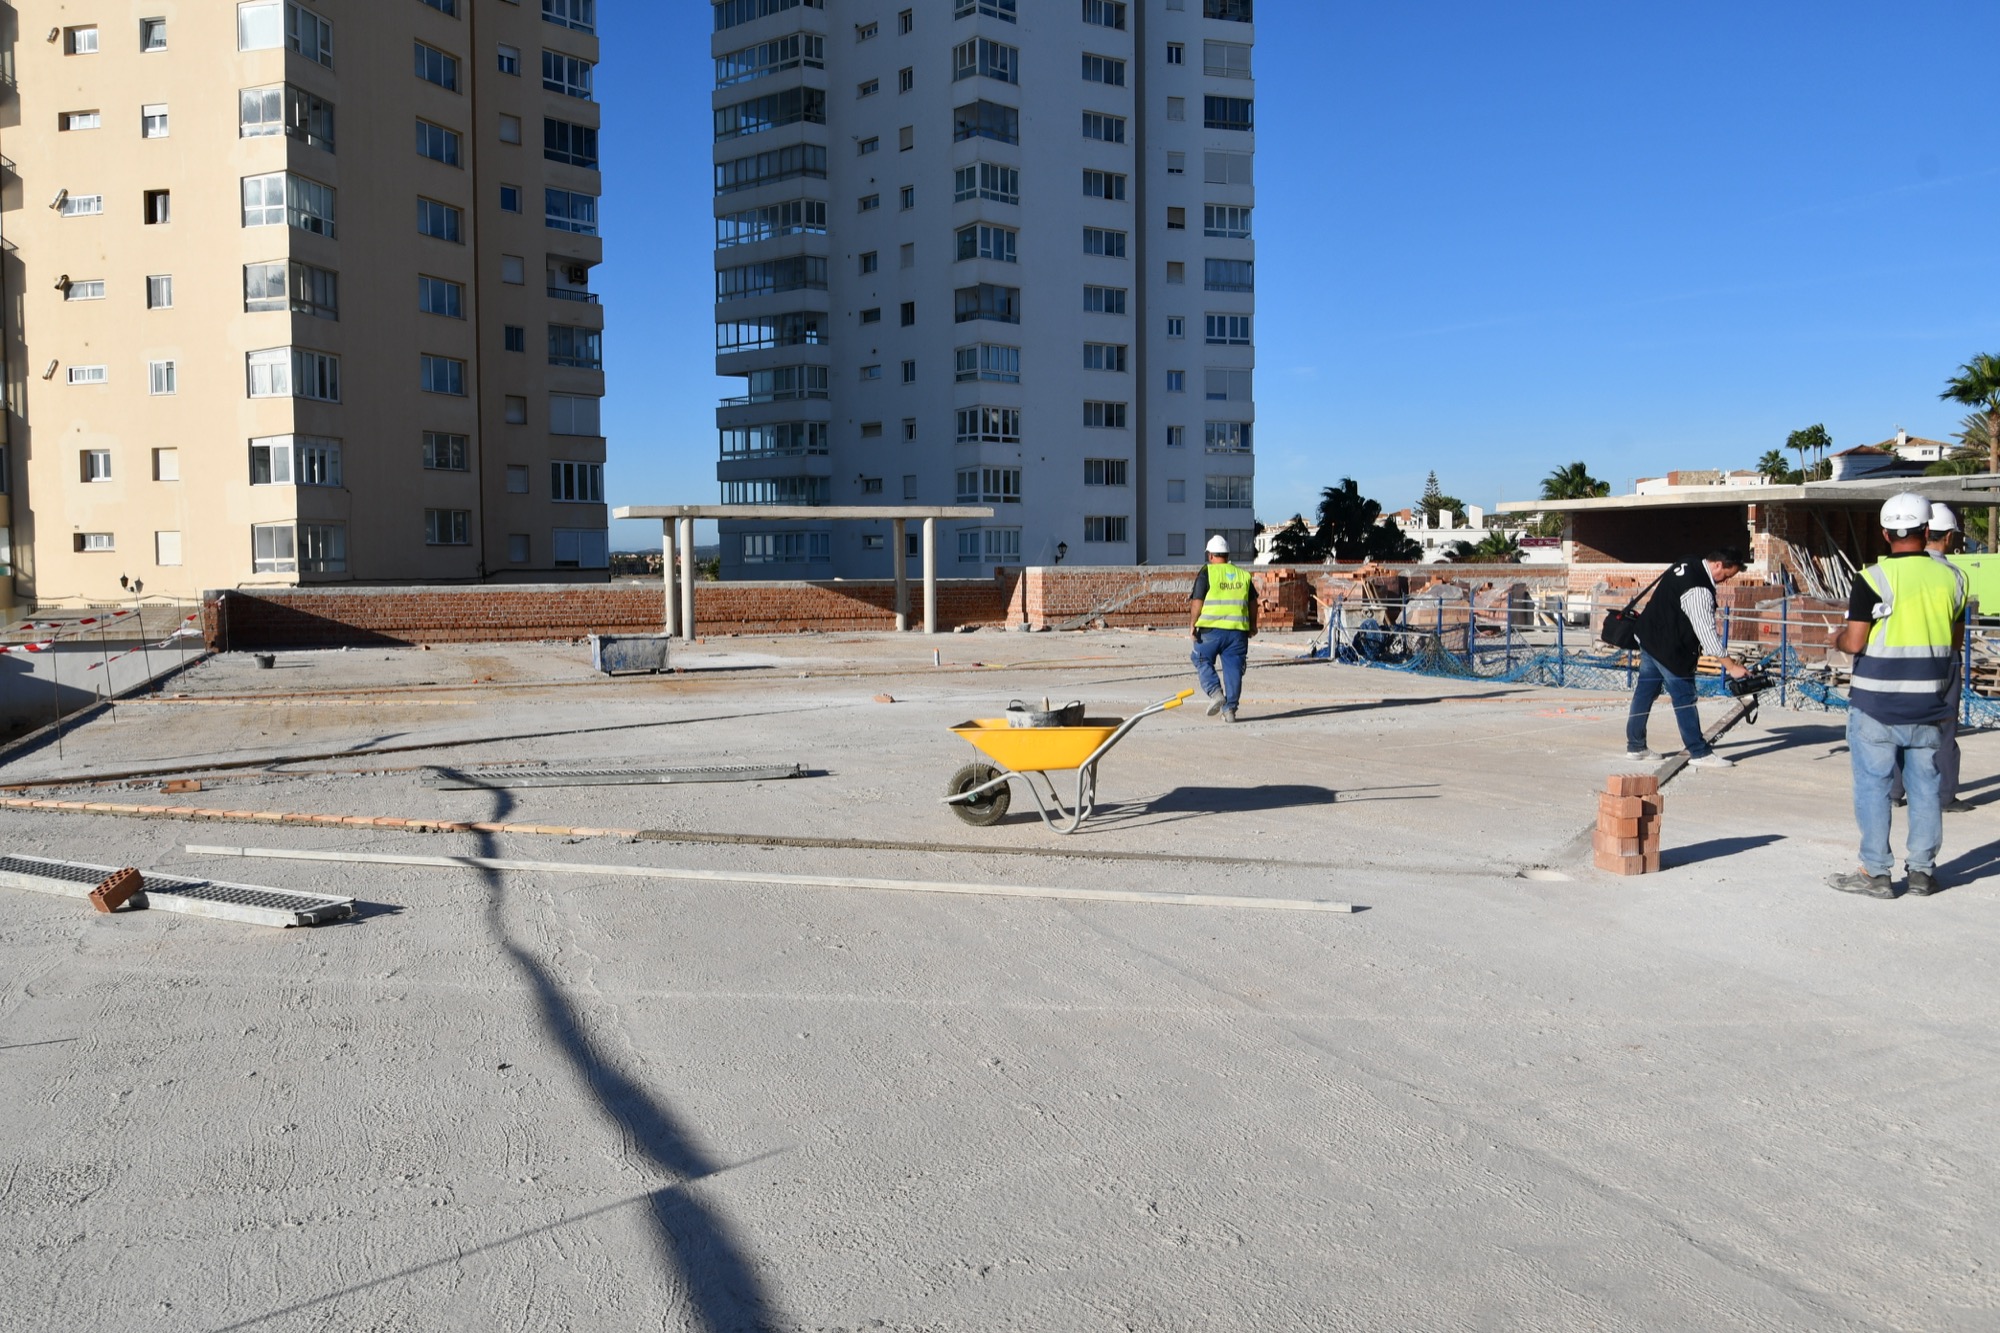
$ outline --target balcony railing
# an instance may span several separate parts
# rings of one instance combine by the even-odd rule
[[[587,303],[599,303],[599,294],[590,291],[563,287],[551,286],[547,288],[548,297]]]
[[[796,401],[829,398],[827,389],[793,389],[775,391],[721,399],[719,405],[723,407],[735,407],[777,402]]]

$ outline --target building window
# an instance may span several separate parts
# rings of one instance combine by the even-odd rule
[[[1083,172],[1083,193],[1085,197],[1117,201],[1124,201],[1127,197],[1127,175],[1085,168]]]
[[[1166,64],[1171,65],[1183,65],[1185,48],[1183,43],[1173,42],[1166,45]]]
[[[428,545],[470,545],[470,514],[468,510],[445,509],[425,509],[425,540]]]
[[[105,299],[105,282],[101,279],[72,280],[64,285],[64,299],[68,302],[91,301]]]
[[[718,217],[716,224],[716,247],[720,249],[793,235],[825,235],[828,228],[825,201],[797,199]]]
[[[1185,283],[1185,264],[1181,261],[1167,261],[1165,281],[1171,285],[1180,285]]]
[[[466,363],[462,360],[428,354],[420,354],[420,385],[424,392],[454,396],[465,396],[465,373]]]
[[[858,201],[858,211],[863,213],[878,210],[880,206],[880,194],[870,194],[861,197]]]
[[[1012,23],[1017,21],[1016,8],[1017,0],[954,0],[953,18],[963,18],[977,13]]]
[[[913,10],[907,9],[899,12],[898,19],[898,30],[900,35],[909,35],[913,30]]]
[[[600,420],[601,399],[595,396],[562,394],[550,394],[548,399],[549,413],[549,433],[556,435],[587,437],[598,437],[602,435]],[[823,377],[825,368],[819,368]],[[818,396],[825,397],[823,390]]]
[[[875,22],[869,22],[855,25],[855,41],[860,42],[872,39],[879,34],[879,24]]]
[[[335,193],[330,187],[287,173],[274,174],[244,178],[242,182],[243,227],[286,224],[332,239],[335,235]]]
[[[522,190],[519,185],[503,184],[499,188],[499,204],[501,211],[518,214],[523,211]]]
[[[1012,229],[988,224],[975,224],[960,229],[956,234],[957,260],[988,259],[1008,263],[1017,263],[1018,233]]]
[[[1209,291],[1236,292],[1250,292],[1254,290],[1253,275],[1253,261],[1214,259],[1204,260],[1204,288]]]
[[[1121,373],[1127,370],[1127,347],[1123,345],[1086,342],[1083,346],[1083,364],[1086,369]]]
[[[529,562],[530,539],[528,534],[509,534],[507,538],[507,557],[509,562],[519,564]]]
[[[859,83],[857,87],[857,98],[861,100],[879,93],[880,80],[872,78]]]
[[[858,270],[860,274],[865,275],[877,272],[879,267],[879,252],[871,251],[860,254],[858,261]]]
[[[99,553],[115,551],[115,539],[112,533],[80,532],[74,535],[74,550],[79,553]]]
[[[1212,96],[1204,96],[1204,128],[1234,131],[1247,132],[1253,129],[1253,102],[1249,99]]]
[[[1248,79],[1252,77],[1251,64],[1252,47],[1248,45],[1216,41],[1203,41],[1204,73],[1210,76]]]
[[[503,144],[520,145],[523,141],[523,123],[520,116],[502,113],[498,119],[498,138]]]
[[[1126,64],[1123,60],[1086,53],[1082,57],[1082,77],[1084,81],[1122,87],[1126,85]]]
[[[149,139],[169,137],[169,107],[165,104],[150,104],[142,107],[142,137]]]
[[[112,462],[110,450],[81,450],[80,460],[81,468],[81,480],[86,483],[107,482],[112,481]]]
[[[1251,211],[1250,207],[1217,205],[1204,205],[1204,234],[1209,237],[1245,239],[1251,237]]]
[[[253,571],[260,573],[296,572],[297,567],[295,533],[293,525],[286,523],[257,525],[252,526],[253,548]]]
[[[1252,424],[1246,422],[1224,421],[1210,421],[1205,423],[1205,447],[1207,452],[1220,453],[1241,453],[1250,452],[1252,448]]]
[[[521,70],[521,50],[517,47],[500,43],[497,48],[497,66],[500,73],[519,77]]]
[[[898,93],[908,93],[912,91],[914,86],[914,72],[913,67],[904,67],[898,71]]]
[[[1206,509],[1249,509],[1253,507],[1252,490],[1252,478],[1240,476],[1210,476],[1205,479],[1205,495],[1204,504]]]
[[[527,420],[527,401],[524,396],[506,395],[503,401],[503,419],[506,424],[525,424]]]
[[[594,12],[596,0],[542,0],[542,16],[544,21],[585,33],[594,33]],[[718,31],[723,26],[719,12],[717,18]],[[776,12],[774,6],[766,12]]]
[[[506,472],[506,491],[511,494],[528,494],[530,490],[530,469],[525,465],[508,465]]]
[[[906,443],[915,443],[917,439],[917,420],[913,418],[906,418],[902,420],[901,440]],[[915,499],[913,486],[906,483],[910,480],[906,478],[905,499]]]
[[[955,169],[954,201],[960,202],[975,199],[983,199],[1017,206],[1020,201],[1019,170],[1015,168],[980,162]]]
[[[282,485],[340,487],[342,483],[341,441],[325,437],[283,435],[250,439],[249,444],[250,479],[251,485]]]
[[[503,329],[503,348],[507,353],[525,353],[526,347],[525,326],[505,325]]]
[[[1083,307],[1086,312],[1124,315],[1127,311],[1127,290],[1121,289],[1086,285],[1083,290]]]
[[[171,192],[166,189],[144,191],[142,196],[143,216],[144,225],[163,225],[171,222]]]
[[[1126,257],[1127,233],[1087,227],[1083,231],[1083,252],[1087,255],[1121,258]]]
[[[1185,481],[1181,479],[1169,479],[1166,484],[1166,502],[1176,504],[1185,502]]]
[[[1207,314],[1205,318],[1205,342],[1214,345],[1248,345],[1252,342],[1251,333],[1251,317],[1247,315]]]
[[[1204,18],[1248,23],[1252,22],[1253,0],[1203,0],[1203,14]]]
[[[592,99],[593,66],[590,62],[544,49],[542,53],[542,77],[545,90],[585,100]]]
[[[860,367],[859,378],[864,381],[873,381],[882,379],[882,368],[880,364],[870,364]]]
[[[1084,23],[1121,30],[1126,27],[1126,4],[1121,0],[1083,0],[1082,14]]]
[[[881,309],[876,307],[862,309],[859,313],[859,324],[866,325],[881,322]]]
[[[1169,206],[1166,211],[1166,225],[1169,230],[1184,230],[1186,226],[1186,211],[1184,207],[1174,206]]]
[[[336,356],[303,348],[279,347],[246,353],[248,395],[253,398],[295,397],[330,402],[340,402],[340,359]]]
[[[955,47],[953,53],[954,81],[975,77],[988,77],[1004,83],[1019,84],[1019,49],[983,38],[976,38]]]
[[[916,370],[917,364],[915,359],[902,361],[902,383],[911,384],[916,382]]]
[[[1021,378],[1020,361],[1020,347],[988,344],[976,344],[957,348],[955,354],[955,378],[957,382],[982,381],[1008,383],[1019,383]]]
[[[420,0],[425,4],[448,16],[457,17],[457,0]]]
[[[825,124],[825,91],[814,88],[794,88],[718,108],[714,112],[714,138],[718,142],[754,134],[797,123]]]
[[[899,246],[899,267],[906,270],[914,268],[915,264],[914,251],[914,243],[905,242]]]
[[[1251,371],[1247,369],[1209,368],[1205,372],[1205,399],[1209,401],[1249,401],[1251,397]]]
[[[177,375],[176,362],[172,360],[157,360],[149,362],[149,396],[171,396],[177,394]]]
[[[459,167],[461,156],[461,135],[444,127],[420,119],[415,122],[415,146],[419,155],[449,166]]]
[[[102,365],[78,365],[67,367],[66,380],[69,385],[102,385],[108,382],[107,366]]]
[[[916,307],[914,302],[902,302],[899,309],[900,326],[905,327],[913,326],[916,322]]]
[[[244,308],[246,312],[291,311],[328,319],[338,319],[338,273],[299,262],[272,261],[244,266]]]
[[[1082,134],[1085,139],[1117,144],[1123,144],[1126,140],[1126,120],[1122,117],[1085,110],[1082,116]]]
[[[1122,543],[1128,540],[1127,533],[1128,517],[1122,516],[1086,516],[1084,520],[1084,542],[1089,543]]]
[[[173,280],[171,275],[150,275],[147,279],[147,309],[166,309],[173,307]]]
[[[597,236],[597,196],[556,188],[545,188],[545,224],[548,228],[590,236]]]
[[[1209,184],[1252,185],[1254,156],[1249,152],[1205,151],[1204,156],[1204,181]]]
[[[914,199],[915,187],[906,185],[900,188],[899,194],[900,208],[906,212],[914,207]]]
[[[608,567],[608,532],[603,529],[571,529],[557,528],[552,531],[553,565],[558,568],[604,569]],[[812,558],[823,560],[829,557],[823,553]],[[823,542],[826,534],[819,534]]]
[[[1185,371],[1176,369],[1166,371],[1166,390],[1170,393],[1178,393],[1185,392]]]
[[[864,494],[883,494],[883,478],[862,478],[861,489]]]
[[[975,138],[986,138],[1009,144],[1019,144],[1019,113],[1017,109],[985,101],[980,101],[954,109],[954,142]]]
[[[1167,437],[1166,442],[1167,447],[1172,448],[1184,447],[1184,427],[1177,425],[1171,425],[1166,428]]]
[[[182,564],[182,552],[181,533],[177,530],[155,532],[155,565],[162,567],[174,567]]]
[[[871,136],[860,140],[857,144],[857,155],[868,155],[879,151],[880,145],[879,137]]]
[[[422,436],[422,466],[428,470],[467,471],[469,467],[468,437],[462,434],[425,431]]]
[[[1086,428],[1101,429],[1122,429],[1126,428],[1127,404],[1120,402],[1108,402],[1088,401],[1083,404],[1083,423]]]
[[[961,503],[1021,503],[1021,468],[961,468],[956,473],[956,500]]]
[[[1166,100],[1166,119],[1171,122],[1181,122],[1186,120],[1185,98],[1177,96],[1169,96]]]
[[[344,524],[301,523],[298,528],[299,563],[301,572],[314,573],[340,573],[346,570],[346,528]]]
[[[463,319],[463,285],[443,279],[419,275],[419,307],[421,312],[449,318]]]
[[[239,136],[247,138],[285,134],[330,152],[334,150],[334,108],[331,102],[287,84],[240,90],[239,96]]]
[[[67,29],[63,35],[64,54],[71,55],[97,54],[99,50],[99,34],[96,26],[84,26]]]
[[[603,467],[602,463],[556,461],[551,463],[551,499],[558,502],[579,503],[603,503],[602,475]]]
[[[798,290],[827,290],[826,259],[816,256],[797,256],[789,258],[737,266],[717,271],[717,301],[722,302]]]
[[[1020,444],[1020,411],[1016,408],[980,406],[956,409],[956,443],[981,443]]]
[[[1128,459],[1085,458],[1083,483],[1087,486],[1115,486],[1122,487],[1128,484]]]
[[[1172,557],[1184,557],[1186,553],[1186,533],[1167,533],[1167,556]]]
[[[602,331],[580,327],[553,324],[548,326],[548,365],[598,371],[602,368]]]
[[[986,320],[1015,324],[1020,323],[1020,289],[990,284],[979,284],[975,286],[957,289],[954,294],[954,318],[957,323]]]
[[[152,474],[153,480],[163,482],[180,480],[177,448],[168,447],[152,449],[153,470]]]
[[[794,33],[716,57],[715,84],[718,90],[794,68],[824,68],[824,37],[818,34]]]
[[[1181,316],[1172,316],[1166,318],[1166,336],[1170,339],[1178,339],[1185,337],[1185,318]]]
[[[765,532],[744,534],[742,540],[742,562],[748,564],[825,562],[830,560],[830,533]]]
[[[1020,564],[1020,528],[987,528],[962,530],[957,535],[958,558],[961,563]]]
[[[59,119],[59,131],[69,131],[95,130],[101,127],[101,113],[95,110],[62,113]]]
[[[420,198],[417,205],[418,227],[420,234],[460,244],[462,235],[462,211],[456,207],[436,201]]]
[[[459,62],[455,57],[419,41],[414,44],[414,73],[417,78],[434,84],[448,91],[457,92],[459,87]]]
[[[725,429],[720,432],[720,456],[725,459],[734,459],[823,455],[828,453],[828,424],[821,422],[787,422]]]
[[[1185,173],[1185,164],[1186,154],[1182,152],[1168,152],[1167,157],[1166,169],[1168,175],[1181,175]]]

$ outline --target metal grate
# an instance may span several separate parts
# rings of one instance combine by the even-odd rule
[[[420,780],[423,786],[438,790],[476,790],[559,787],[755,781],[804,777],[807,771],[802,764],[681,767],[536,768],[483,772],[436,768]]]
[[[319,924],[353,917],[354,901],[347,898],[144,871],[145,890],[131,900],[133,906],[282,927]],[[37,891],[82,897],[120,867],[14,855],[0,856],[0,884]]]

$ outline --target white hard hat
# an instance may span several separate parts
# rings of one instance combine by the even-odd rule
[[[1931,516],[1931,506],[1928,500],[1917,494],[1905,492],[1896,495],[1885,501],[1880,510],[1880,525],[1885,530],[1906,535],[1910,532],[1925,527]]]
[[[1219,534],[1210,538],[1206,544],[1206,551],[1210,553],[1227,555],[1230,550],[1229,541],[1223,536]]]
[[[1958,527],[1954,513],[1950,507],[1942,503],[1933,502],[1928,525],[1929,530],[1934,533],[1943,533],[1956,531]]]

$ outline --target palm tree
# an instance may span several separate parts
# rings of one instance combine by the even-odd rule
[[[1590,476],[1586,463],[1577,461],[1556,470],[1543,480],[1541,498],[1545,500],[1565,500],[1607,497],[1610,492],[1609,484]]]
[[[1774,484],[1786,484],[1790,482],[1793,472],[1779,449],[1770,449],[1757,462],[1757,470]]]
[[[1818,465],[1832,445],[1832,440],[1823,423],[1789,432],[1784,448],[1798,450],[1801,457],[1801,472],[1803,480],[1821,479]],[[1805,457],[1809,452],[1817,452],[1821,457],[1809,468]]]
[[[2000,358],[1989,354],[1978,354],[1960,368],[1960,374],[1949,381],[1939,398],[1982,409],[1987,413],[1988,470],[2000,474]],[[1987,511],[1987,530],[1989,534],[2000,532],[2000,507],[1989,507]]]
[[[1518,563],[1523,557],[1517,536],[1496,530],[1486,533],[1477,544],[1461,541],[1454,543],[1447,558],[1452,563]]]

